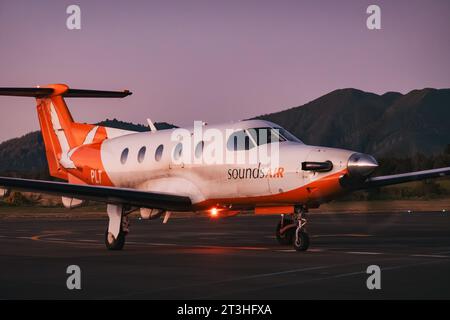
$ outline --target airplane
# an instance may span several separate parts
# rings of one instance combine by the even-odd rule
[[[0,95],[30,97],[36,98],[38,116],[46,153],[50,176],[67,182],[0,177],[0,196],[5,196],[12,190],[46,193],[61,196],[63,205],[67,208],[78,207],[91,200],[106,203],[109,221],[105,233],[104,241],[108,250],[122,250],[129,230],[128,214],[139,209],[142,219],[155,219],[164,216],[164,224],[174,212],[207,212],[214,218],[234,216],[244,211],[252,211],[256,215],[280,215],[281,219],[276,226],[275,237],[281,245],[292,245],[296,251],[306,251],[311,243],[306,229],[308,208],[317,208],[322,204],[354,191],[450,175],[450,167],[383,176],[372,176],[379,163],[371,155],[349,150],[307,145],[279,125],[264,120],[245,120],[233,123],[212,126],[203,123],[204,127],[223,135],[226,142],[216,151],[231,157],[244,156],[245,162],[207,163],[203,161],[175,161],[183,154],[191,153],[194,158],[202,157],[207,148],[204,139],[183,151],[183,144],[172,137],[176,129],[158,130],[149,119],[150,132],[136,132],[89,124],[75,122],[65,102],[65,98],[122,98],[133,94],[129,91],[107,91],[72,89],[64,84],[54,84],[33,88],[0,88]],[[272,146],[278,152],[277,167],[246,160],[251,150],[258,150]],[[265,132],[267,139],[260,139],[259,132]],[[192,135],[194,129],[183,129]]]

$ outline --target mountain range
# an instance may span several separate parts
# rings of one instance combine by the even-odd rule
[[[428,88],[420,90],[414,90],[405,95],[394,91],[379,95],[355,89],[344,89],[336,90],[304,105],[278,112],[260,116],[255,118],[270,120],[284,127],[308,144],[344,148],[368,153],[380,157],[392,156],[403,157],[410,157],[418,153],[428,154],[441,152],[450,142],[450,89],[435,89]]]
[[[336,90],[301,106],[274,113],[259,116],[254,118],[268,120],[283,126],[307,144],[343,148],[372,154],[378,157],[387,157],[410,158],[419,153],[428,155],[442,152],[450,143],[450,89],[437,89],[427,88],[403,94],[396,92],[390,92],[380,95],[351,88]],[[39,130],[0,144],[0,174],[39,178],[49,178],[42,138]],[[114,120],[107,120],[98,124],[106,126],[137,131],[149,131],[147,126]],[[176,126],[162,122],[155,125],[159,129],[168,129]]]

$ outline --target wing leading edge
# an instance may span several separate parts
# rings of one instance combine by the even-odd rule
[[[148,192],[125,188],[108,187],[87,185],[81,185],[59,182],[36,180],[5,177],[0,177],[0,186],[7,189],[13,189],[21,191],[36,192],[52,194],[62,196],[78,198],[84,200],[90,200],[114,204],[125,204],[140,207],[154,208],[175,211],[190,211],[192,204],[189,197],[160,193]]]

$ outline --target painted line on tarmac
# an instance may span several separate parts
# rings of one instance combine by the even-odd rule
[[[363,234],[352,233],[348,234],[323,234],[311,235],[310,237],[314,238],[329,237],[371,237],[374,235],[368,234]]]
[[[324,252],[329,250],[317,248],[310,248],[312,249],[308,249],[307,251],[312,252]]]
[[[272,250],[274,248],[249,246],[222,246],[194,245],[196,244],[188,245],[169,243],[149,242],[151,243],[142,242],[128,241],[127,244],[141,245],[155,247],[175,247],[192,248],[215,249],[222,249],[250,251],[269,251],[287,253],[296,253],[296,249],[282,249]],[[67,232],[60,232],[58,233],[52,233],[36,235],[29,237],[15,237],[16,239],[20,239],[38,241],[60,243],[79,244],[86,243],[100,245],[101,241],[90,239],[71,240],[60,238],[53,238],[52,236],[56,235],[67,234]],[[335,250],[338,252],[355,255],[402,255],[399,253],[370,252],[362,251],[345,251]],[[450,256],[442,254],[448,252],[440,252],[437,254],[405,254],[406,256],[428,258],[437,258],[448,259]],[[334,250],[317,248],[312,248],[307,251],[310,252],[332,252]],[[1,238],[6,238],[7,236],[0,235]]]
[[[276,272],[260,274],[235,278],[226,280],[219,282],[219,283],[236,281],[254,279],[262,278],[266,277],[270,277],[288,274],[310,271],[329,268],[329,266],[316,266],[314,267],[301,268],[295,269],[287,270]]]
[[[170,243],[161,243],[151,242],[149,243],[145,242],[127,241],[127,244],[140,245],[154,247],[179,247],[192,248],[215,249],[245,250],[254,251],[263,251],[270,250],[270,248],[264,247],[242,246],[222,246],[194,245],[189,245]],[[61,235],[61,233],[54,233],[52,234],[47,234],[37,235],[30,237],[14,237],[17,239],[31,240],[36,241],[40,241],[50,243],[59,243],[82,244],[100,244],[101,241],[89,239],[77,239],[71,240],[60,238],[55,238],[51,236],[57,235]]]
[[[294,249],[280,249],[278,250],[273,250],[276,252],[287,252],[289,253],[298,252]],[[324,252],[329,250],[314,248],[310,249],[309,249],[305,252]]]
[[[183,247],[191,248],[195,248],[214,249],[222,249],[241,250],[257,250],[255,251],[262,250],[270,250],[270,248],[264,247],[241,246],[224,246],[204,245],[197,245],[193,244],[195,245],[186,245]]]
[[[409,256],[414,257],[422,257],[439,258],[450,258],[450,256],[446,255],[430,254],[413,254]]]
[[[217,285],[235,282],[238,281],[250,280],[278,276],[288,274],[292,274],[311,271],[336,267],[336,265],[327,265],[325,266],[318,266],[302,268],[286,270],[277,272],[266,273],[258,274],[227,279],[196,284],[190,285],[185,285],[168,287],[162,288],[155,290],[135,292],[131,292],[115,296],[106,297],[106,299],[122,298],[126,297],[130,297],[141,294],[152,294],[158,292],[162,292],[174,290],[178,290],[182,289]]]
[[[163,247],[173,247],[190,248],[213,249],[220,249],[243,250],[250,250],[261,251],[270,250],[270,248],[264,247],[242,246],[219,246],[211,245],[189,244],[185,244],[165,243],[161,243],[149,242],[151,243],[144,242],[140,243],[140,242],[127,241],[127,244],[134,244],[146,246]]]
[[[308,252],[322,252],[331,251],[327,249],[312,248],[305,251]],[[273,250],[276,252],[298,252],[294,249],[276,249],[278,250]]]
[[[355,251],[348,251],[344,253],[350,254],[365,255],[381,255],[386,253],[375,252],[371,252]]]
[[[150,242],[152,243],[147,243],[143,242],[145,243],[138,243],[141,244],[153,246],[179,246],[178,244],[168,243],[158,243]],[[130,243],[129,241],[128,243]]]
[[[264,247],[241,246],[224,246],[204,245],[198,245],[192,244],[194,245],[179,245],[177,246],[182,246],[188,248],[193,248],[212,249],[222,249],[241,250],[248,250],[261,251],[270,250],[270,248]]]
[[[303,284],[307,283],[320,282],[328,280],[351,277],[368,273],[364,270],[337,274],[324,277],[320,277],[316,278],[299,280],[300,281],[279,282],[278,284],[259,287],[248,287],[242,290],[234,290],[225,292],[227,295],[234,294],[239,294],[245,292],[252,292],[264,290],[268,290],[278,288],[284,288],[290,286],[294,286]],[[384,271],[400,270],[405,268],[416,267],[422,265],[426,265],[440,263],[443,261],[441,260],[432,260],[434,261],[429,261],[418,263],[404,264],[381,268],[382,273]],[[222,292],[205,296],[197,297],[194,298],[201,299],[212,298],[217,297],[225,293],[222,291]],[[338,265],[339,268],[346,265]],[[332,267],[337,267],[335,266],[329,266]],[[392,259],[388,259],[388,261]]]

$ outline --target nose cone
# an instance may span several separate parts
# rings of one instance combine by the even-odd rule
[[[366,154],[358,153],[353,153],[349,158],[347,166],[348,170],[350,176],[357,177],[367,177],[378,167],[378,163],[375,158],[370,155]]]

